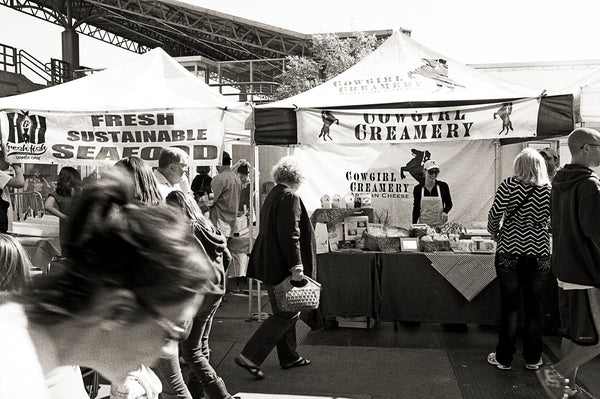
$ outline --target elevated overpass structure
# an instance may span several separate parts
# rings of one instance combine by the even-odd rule
[[[273,84],[275,77],[283,71],[285,56],[311,56],[310,43],[312,35],[297,32],[219,12],[177,0],[0,0],[0,4],[64,28],[62,35],[62,61],[68,64],[73,72],[79,70],[79,35],[85,35],[133,52],[143,53],[155,47],[161,47],[172,57],[183,57],[186,67],[204,76],[207,83],[211,80],[222,86],[237,83],[239,91],[251,94],[259,89],[264,90]],[[368,31],[380,38],[391,36],[392,30]],[[350,37],[352,32],[336,32],[339,37]]]

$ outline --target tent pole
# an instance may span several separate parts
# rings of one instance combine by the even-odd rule
[[[250,212],[249,223],[249,248],[253,248],[255,234],[253,229],[260,229],[260,223],[259,213],[260,209],[260,196],[257,190],[260,175],[259,170],[259,152],[254,139],[255,128],[254,107],[252,107],[252,123],[250,131],[250,143],[254,159],[253,162],[253,178],[250,179],[250,185],[251,199],[249,205]],[[256,225],[254,225],[254,218],[256,221]]]
[[[494,144],[495,154],[494,159],[495,187],[498,187],[501,181],[500,182],[501,177],[502,159],[502,152],[499,140],[494,140]]]

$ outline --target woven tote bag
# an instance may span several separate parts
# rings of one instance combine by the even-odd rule
[[[291,281],[291,277],[286,278],[284,281],[274,287],[275,298],[278,308],[283,311],[291,312],[295,312],[316,309],[319,307],[321,284],[306,276],[305,275],[302,282],[306,282],[303,286],[299,287],[292,285]]]

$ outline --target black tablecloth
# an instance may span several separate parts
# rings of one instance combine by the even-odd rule
[[[381,296],[379,282],[379,274],[378,257],[376,253],[364,252],[360,253],[326,253],[317,255],[318,265],[317,280],[322,284],[321,301],[320,309],[323,317],[338,316],[350,317],[361,316],[373,316],[377,314],[381,303]]]
[[[497,280],[493,281],[476,296],[470,302],[432,267],[428,258],[422,253],[397,253],[363,252],[361,253],[330,253],[318,255],[318,277],[323,286],[321,305],[323,316],[344,316],[348,317],[365,316],[373,317],[385,321],[409,321],[451,323],[464,323],[484,325],[497,325],[500,317],[500,294]],[[549,279],[545,288],[543,329],[555,331],[559,326],[556,279]]]

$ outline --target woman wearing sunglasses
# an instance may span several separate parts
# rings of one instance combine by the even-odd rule
[[[70,256],[62,270],[39,279],[21,292],[0,295],[0,398],[48,399],[49,393],[44,376],[59,366],[76,364],[92,368],[112,382],[120,382],[140,364],[153,364],[157,358],[171,354],[176,350],[178,341],[185,337],[187,321],[194,316],[205,294],[202,288],[210,275],[209,260],[190,233],[189,224],[182,216],[166,206],[149,207],[137,204],[133,197],[133,181],[119,170],[105,176],[97,185],[86,186],[74,207],[66,238]]]
[[[433,160],[429,160],[424,163],[424,181],[415,186],[413,193],[414,200],[412,218],[412,224],[418,223],[425,224],[432,227],[440,226],[447,222],[448,218],[448,214],[453,205],[448,184],[442,181],[437,180],[440,170],[438,163]]]

